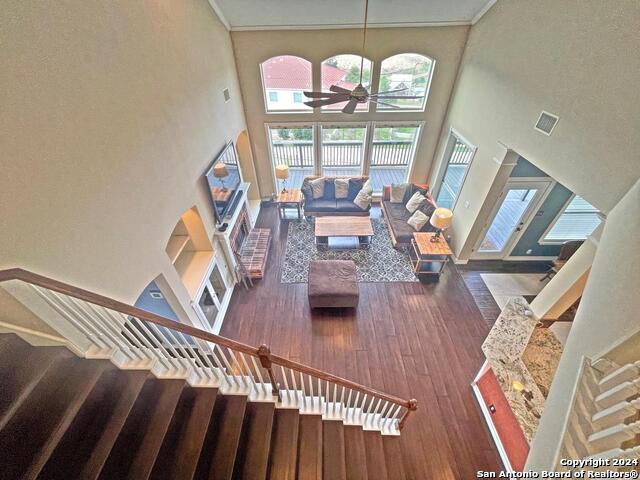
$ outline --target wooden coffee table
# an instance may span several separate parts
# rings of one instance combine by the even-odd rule
[[[374,235],[372,223],[369,217],[355,216],[325,216],[325,217],[315,217],[315,239],[317,245],[328,245],[329,241],[329,237],[354,237],[358,239],[358,247],[370,244],[372,236]]]

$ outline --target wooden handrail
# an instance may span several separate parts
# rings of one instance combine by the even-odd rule
[[[93,292],[19,268],[0,270],[0,283],[12,280],[18,280],[66,295],[128,315],[170,329],[244,353],[257,357],[263,361],[267,358],[272,363],[349,388],[412,410],[417,409],[417,403],[415,399],[407,400],[381,392],[377,390],[294,361],[272,354],[265,345],[258,348],[189,326]]]

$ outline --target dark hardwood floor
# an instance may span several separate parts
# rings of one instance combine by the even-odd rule
[[[452,264],[447,267],[439,282],[421,283],[360,283],[360,303],[357,311],[347,309],[311,312],[308,305],[306,284],[281,284],[279,267],[284,254],[288,221],[279,222],[276,208],[262,208],[257,227],[271,227],[274,235],[265,278],[248,291],[238,287],[234,293],[221,333],[225,336],[255,345],[268,344],[273,352],[367,385],[407,398],[416,398],[419,403],[418,411],[409,419],[401,437],[395,441],[399,443],[405,473],[391,474],[390,478],[429,479],[474,479],[478,470],[496,471],[501,467],[498,456],[469,385],[484,361],[480,347],[489,329],[460,275]],[[376,207],[372,215],[380,215]]]
[[[463,279],[468,289],[471,294],[488,326],[492,326],[499,315],[501,310],[487,287],[481,277],[481,273],[539,273],[541,277],[549,269],[549,262],[539,261],[519,261],[483,260],[479,261],[470,261],[464,265],[457,265],[456,268]],[[536,296],[525,299],[530,302]]]

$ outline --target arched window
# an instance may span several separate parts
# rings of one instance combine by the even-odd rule
[[[403,90],[389,95],[396,96],[416,96],[421,97],[416,99],[389,99],[384,102],[399,108],[395,108],[381,104],[376,105],[377,111],[388,110],[394,111],[403,110],[423,110],[425,106],[433,71],[434,61],[427,57],[419,54],[403,53],[386,58],[381,64],[380,79],[378,89],[379,93],[388,91]]]
[[[365,58],[363,62],[360,55],[342,54],[327,59],[322,62],[321,71],[322,90],[327,92],[332,85],[336,85],[348,89],[352,89],[357,85],[360,80],[360,74],[361,64],[363,65],[362,80],[362,85],[369,91],[371,84],[372,61]],[[340,103],[322,107],[323,110],[334,111],[341,111],[346,102]],[[359,111],[368,111],[368,103],[365,104],[359,104],[355,109]]]
[[[261,72],[266,112],[298,111],[309,111],[312,109],[303,103],[306,99],[302,92],[306,90],[312,90],[312,63],[298,56],[284,55],[270,58],[261,64]]]

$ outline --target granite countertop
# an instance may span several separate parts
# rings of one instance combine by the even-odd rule
[[[541,327],[531,311],[524,297],[514,297],[507,303],[482,346],[487,359],[528,442],[531,442],[537,429],[547,395],[562,352],[562,346],[553,333],[546,328]],[[520,390],[516,390],[513,385],[516,381],[524,387]]]

